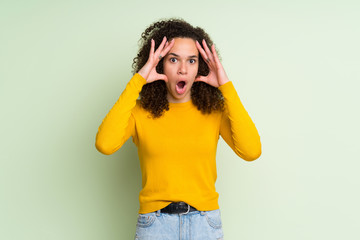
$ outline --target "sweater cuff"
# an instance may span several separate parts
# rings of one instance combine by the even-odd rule
[[[230,81],[218,87],[218,88],[223,94],[224,95],[228,95],[226,94],[230,93],[234,92],[235,89],[233,83]]]
[[[133,77],[134,78],[141,84],[144,85],[147,83],[145,78],[142,77],[139,73],[135,73]]]
[[[134,74],[132,78],[130,80],[128,84],[130,88],[134,89],[133,90],[138,92],[139,94],[142,89],[142,88],[146,83],[146,79],[143,78],[140,74],[136,73],[137,74]]]

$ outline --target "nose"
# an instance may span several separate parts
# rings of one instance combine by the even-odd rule
[[[179,65],[178,74],[182,75],[187,74],[187,67],[185,62],[183,62]]]

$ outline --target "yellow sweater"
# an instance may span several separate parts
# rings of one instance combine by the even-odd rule
[[[117,151],[131,136],[138,149],[142,178],[142,189],[139,196],[140,208],[139,213],[149,213],[165,207],[172,202],[183,201],[202,211],[206,211],[218,209],[218,194],[215,188],[215,182],[217,178],[216,161],[216,152],[219,134],[239,157],[249,161],[254,160],[260,156],[261,152],[260,138],[254,124],[242,104],[231,81],[219,87],[225,99],[225,111],[208,114],[203,114],[193,105],[191,101],[183,103],[170,103],[170,110],[165,112],[160,118],[153,119],[148,111],[141,108],[137,99],[142,88],[146,81],[140,74],[135,74],[129,82],[118,100],[104,119],[98,130],[96,137],[96,149],[105,154],[111,154]]]

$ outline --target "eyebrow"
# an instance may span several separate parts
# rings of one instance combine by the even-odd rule
[[[172,55],[176,57],[180,57],[180,56],[174,53],[169,53],[169,55]],[[188,56],[188,58],[198,58],[198,56],[196,55],[191,55],[193,56]]]

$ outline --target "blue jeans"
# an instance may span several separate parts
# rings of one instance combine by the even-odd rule
[[[139,214],[137,222],[135,240],[223,240],[223,234],[220,209],[209,211],[195,211],[184,214],[175,214],[161,213],[160,210],[145,214]]]

